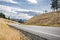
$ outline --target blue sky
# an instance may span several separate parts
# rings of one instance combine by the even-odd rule
[[[50,8],[51,5],[50,5],[51,0],[0,0],[0,12],[4,12],[6,16],[10,16],[11,15],[11,18],[23,18],[23,19],[29,19],[34,16],[37,12],[38,14],[42,13],[44,10],[47,10],[50,11],[51,9]],[[36,13],[32,13],[32,14],[29,13],[26,13],[26,12],[36,12]],[[24,13],[25,12],[25,13]],[[32,15],[33,14],[33,15]]]

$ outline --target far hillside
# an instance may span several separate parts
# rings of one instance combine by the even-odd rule
[[[57,12],[52,12],[41,14],[37,16],[35,16],[27,21],[26,24],[34,25],[45,26],[60,26],[60,11],[55,11]]]

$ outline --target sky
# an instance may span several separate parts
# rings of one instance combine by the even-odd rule
[[[51,8],[50,2],[51,4],[51,0],[0,0],[0,12],[2,12],[7,16],[5,17],[9,17],[10,15],[11,18],[22,19],[28,19],[32,18],[35,14],[39,14],[43,12],[45,10],[50,11],[51,10],[50,6]],[[33,12],[34,12],[34,13],[33,14]]]

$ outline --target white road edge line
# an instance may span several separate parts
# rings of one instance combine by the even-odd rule
[[[50,35],[57,37],[60,37],[59,35],[48,33],[39,31],[42,33]]]

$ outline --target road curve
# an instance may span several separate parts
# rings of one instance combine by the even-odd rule
[[[34,26],[28,25],[24,25],[12,24],[7,24],[14,27],[28,32],[39,36],[42,37],[43,37],[49,40],[60,40],[60,27],[50,27],[38,26]]]

